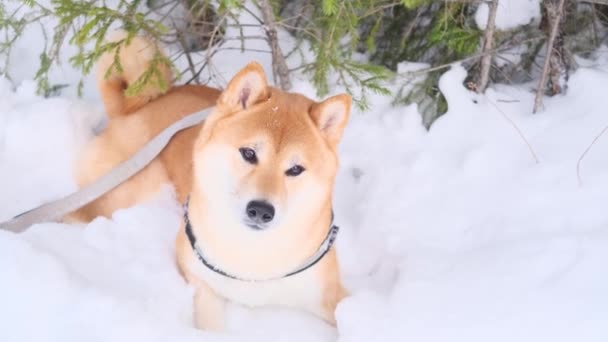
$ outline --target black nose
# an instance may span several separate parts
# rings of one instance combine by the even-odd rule
[[[267,223],[273,220],[275,211],[274,207],[269,203],[265,201],[255,200],[249,202],[246,208],[247,216],[255,222],[258,223]]]

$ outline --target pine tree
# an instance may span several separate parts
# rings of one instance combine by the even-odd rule
[[[57,26],[45,32],[47,43],[40,48],[40,64],[33,76],[37,80],[39,93],[48,96],[57,95],[67,84],[53,84],[48,76],[50,68],[61,62],[59,52],[66,45],[76,46],[79,50],[68,61],[86,75],[103,52],[120,47],[136,35],[144,34],[181,48],[168,59],[159,54],[145,74],[126,91],[136,93],[151,81],[161,88],[167,87],[158,73],[159,65],[173,65],[173,60],[185,56],[189,66],[182,70],[174,69],[177,78],[184,82],[204,83],[217,76],[213,67],[215,53],[224,49],[228,40],[241,41],[241,51],[247,51],[247,40],[265,40],[273,57],[275,83],[288,89],[290,73],[300,72],[309,77],[320,96],[326,96],[335,83],[347,88],[361,108],[366,108],[369,94],[375,93],[393,97],[395,105],[417,103],[427,127],[447,109],[447,104],[436,84],[440,76],[453,62],[459,62],[468,70],[469,76],[464,84],[472,89],[478,87],[480,75],[487,73],[489,60],[488,83],[528,82],[539,77],[549,31],[543,22],[535,22],[505,31],[497,30],[491,36],[492,49],[481,50],[484,33],[473,20],[480,2],[468,0],[431,1],[427,0],[255,0],[246,3],[241,0],[114,0],[112,7],[104,1],[51,0],[50,5],[44,6],[34,0],[18,2],[0,2],[0,73],[9,78],[13,44],[20,39],[26,27],[39,24],[41,20],[56,20]],[[560,24],[559,46],[559,67],[566,71],[577,66],[571,57],[575,54],[589,54],[607,38],[608,5],[565,0],[566,11]],[[277,31],[288,31],[294,38],[295,46],[284,52],[277,39]],[[127,39],[110,43],[103,39],[109,32],[119,27],[128,32]],[[418,70],[399,73],[398,66],[403,61],[423,63],[429,66]],[[261,36],[245,36],[242,25],[260,27]],[[247,13],[257,22],[244,24],[238,21],[241,13]],[[501,53],[518,48],[518,58],[505,59]],[[236,27],[240,33],[237,37],[226,37],[227,27]],[[550,90],[555,88],[558,78],[550,79]],[[492,54],[492,58],[484,59],[485,66],[481,68],[483,54]],[[121,69],[117,59],[112,69]],[[397,92],[389,92],[388,87],[397,87]]]

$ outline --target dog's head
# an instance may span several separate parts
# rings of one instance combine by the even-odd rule
[[[218,100],[215,110],[206,122],[196,143],[194,154],[194,187],[203,197],[208,208],[206,215],[212,215],[241,229],[260,232],[269,232],[285,226],[304,226],[316,223],[320,216],[331,207],[332,188],[338,165],[337,146],[349,116],[351,99],[347,94],[338,95],[317,103],[299,94],[287,93],[268,86],[262,66],[252,62],[239,72],[231,81]]]

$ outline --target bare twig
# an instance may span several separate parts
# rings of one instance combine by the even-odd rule
[[[265,23],[264,27],[272,53],[273,74],[276,84],[276,78],[278,77],[282,90],[287,90],[291,89],[291,81],[289,75],[289,69],[286,63],[284,56],[278,43],[278,36],[275,24],[275,20],[269,0],[260,0],[259,3],[263,18]]]
[[[500,107],[488,98],[488,102],[494,106],[501,114],[511,125],[526,145],[530,153],[537,164],[540,162],[540,161],[530,142],[529,141],[525,136],[521,130],[515,123],[504,111],[500,109]]]
[[[254,19],[261,24],[259,25],[264,25],[265,23],[263,19],[259,17],[259,16],[246,6],[239,7],[246,12],[250,15],[251,15],[253,19]]]
[[[596,4],[590,4],[591,8],[592,18],[590,26],[591,27],[592,35],[592,39],[593,47],[596,48],[598,47],[599,43],[598,30],[596,26],[598,19],[597,13]]]
[[[193,78],[196,73],[195,68],[189,49],[187,49],[186,44],[183,38],[178,40],[180,41],[179,42],[182,47],[182,51],[184,51],[184,56],[185,54],[188,64],[188,68]],[[193,80],[197,81],[196,79]]]
[[[188,84],[194,81],[197,81],[197,83],[200,83],[200,79],[199,77],[202,72],[207,66],[208,65],[211,58],[216,54],[218,50],[216,48],[207,59],[206,57],[201,63],[202,64],[199,68],[186,83],[187,84]]]
[[[361,15],[361,18],[365,18],[388,9],[391,9],[397,6],[402,5],[402,1],[397,1],[390,3],[379,6],[367,11]]]
[[[491,51],[493,47],[496,17],[498,5],[498,0],[492,0],[490,7],[487,23],[484,35],[482,52],[483,50],[484,54],[481,60],[481,65],[480,76],[477,88],[477,93],[484,93],[486,88],[488,84],[491,64],[493,55]]]
[[[56,29],[56,31],[50,54],[49,55],[50,60],[55,61],[59,65],[60,63],[59,54],[61,47],[63,44],[66,36],[68,32],[68,26],[66,25],[67,26],[60,27]]]
[[[272,54],[273,52],[269,50],[258,49],[254,48],[245,48],[245,49],[238,47],[221,47],[216,50],[218,51],[224,51],[235,50],[243,52],[249,51],[252,52],[267,53]]]
[[[442,0],[448,3],[465,3],[474,4],[481,3],[486,2],[484,3],[489,3],[494,0]],[[576,0],[577,2],[584,3],[590,3],[602,5],[608,5],[608,0]]]
[[[432,72],[448,68],[457,63],[461,63],[466,62],[472,60],[478,59],[486,54],[491,54],[502,51],[509,50],[522,44],[529,42],[541,40],[544,37],[533,37],[528,39],[523,40],[515,44],[512,44],[480,53],[454,61],[414,71],[411,71],[398,74],[398,77],[414,77],[426,74]]]
[[[595,144],[606,131],[608,131],[608,125],[606,125],[602,130],[593,140],[587,147],[583,153],[582,153],[577,162],[576,173],[577,171],[577,177],[579,185],[580,187],[582,184],[582,180],[580,171],[581,165],[582,162],[584,158]]]
[[[578,0],[578,2],[590,3],[593,4],[604,5],[608,5],[608,0]]]
[[[309,67],[314,65],[314,63],[304,63],[296,67],[290,69],[290,72],[294,72],[299,70],[309,68]]]
[[[419,19],[422,13],[421,11],[416,11],[416,15],[415,16],[407,28],[402,36],[401,40],[401,44],[405,44],[406,41],[409,40],[416,27],[419,23]]]
[[[277,22],[276,25],[282,27],[286,29],[299,30],[297,31],[305,33],[310,40],[320,41],[320,39],[315,32],[309,30],[304,27],[298,27],[287,24],[283,22]]]
[[[558,34],[560,21],[562,17],[565,0],[560,0],[556,7],[551,3],[557,0],[545,1],[548,17],[553,17],[553,24],[550,29],[550,35],[547,44],[547,51],[542,74],[536,93],[533,113],[537,113],[541,106],[547,80],[549,74],[550,64],[556,38]]]
[[[217,25],[215,26],[208,43],[207,50],[205,57],[205,61],[204,66],[203,68],[207,66],[211,69],[212,65],[212,61],[211,59],[212,57],[215,53],[212,48],[216,36],[219,32],[223,23],[227,20],[228,14],[229,13],[226,13],[219,19]],[[196,75],[197,79],[200,73],[197,73]],[[211,71],[209,71],[210,77],[211,79]],[[202,67],[201,70],[202,72]]]

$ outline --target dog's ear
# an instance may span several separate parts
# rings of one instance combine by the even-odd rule
[[[240,110],[245,109],[252,105],[265,99],[268,97],[268,86],[266,76],[262,67],[258,62],[251,62],[238,72],[232,79],[218,100],[218,104],[225,106],[229,109]]]
[[[350,109],[352,100],[350,96],[346,94],[341,94],[329,98],[322,102],[313,105],[310,111],[310,114],[313,120],[323,135],[333,146],[337,145],[341,138],[343,130],[348,120],[350,113]]]

